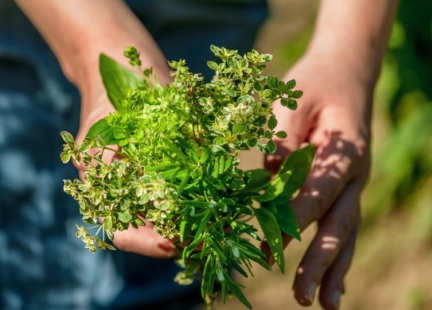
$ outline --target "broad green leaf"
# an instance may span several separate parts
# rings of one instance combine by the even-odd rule
[[[210,148],[206,148],[205,152],[202,154],[199,160],[200,164],[204,164],[207,163],[210,158],[211,152]]]
[[[101,54],[99,60],[100,71],[105,88],[109,99],[112,104],[117,110],[121,108],[120,102],[124,99],[124,94],[130,89],[134,89],[141,85],[142,81],[136,74],[129,70],[124,67],[111,58],[104,54]]]
[[[185,161],[188,161],[189,159],[180,148],[175,145],[172,141],[167,138],[163,137],[165,138],[162,138],[164,142],[169,149],[174,153],[181,159]]]
[[[66,143],[73,144],[74,142],[74,138],[69,132],[65,131],[61,131],[60,134],[63,139]]]
[[[65,165],[68,161],[69,163],[69,161],[71,157],[71,153],[69,152],[62,152],[60,155],[62,161]]]
[[[301,97],[302,97],[303,93],[303,91],[297,90],[298,91],[294,91],[292,94],[292,98],[297,99]]]
[[[103,225],[104,229],[110,231],[112,228],[113,223],[112,221],[112,217],[110,216],[108,216],[104,218]]]
[[[272,115],[269,119],[267,124],[270,130],[273,130],[277,125],[277,119],[273,116]]]
[[[211,69],[215,71],[218,70],[218,66],[217,63],[216,63],[212,61],[208,61],[207,64],[207,66]]]
[[[250,179],[243,191],[245,192],[248,191],[257,191],[261,189],[267,185],[270,182],[271,178],[271,172],[265,169],[257,169],[253,170],[249,170],[245,172],[245,176],[250,178]]]
[[[292,208],[288,201],[283,204],[277,204],[276,206],[277,212],[276,217],[280,228],[283,232],[292,237],[300,241],[301,240],[300,229],[296,217]]]
[[[278,173],[275,178],[271,181],[268,187],[266,188],[264,193],[260,196],[255,199],[262,202],[265,202],[273,200],[283,193],[286,185],[291,176],[292,172],[293,171],[285,171],[284,173],[280,174]]]
[[[118,216],[120,220],[121,221],[125,223],[131,222],[129,221],[132,219],[132,215],[129,212],[125,211],[126,212],[118,213]]]
[[[284,131],[279,131],[276,133],[276,137],[280,139],[285,139],[287,137],[287,133]]]
[[[183,261],[187,261],[186,260],[192,253],[195,249],[203,240],[203,234],[201,234],[192,241],[194,242],[189,243],[183,250],[182,257]]]
[[[184,236],[185,230],[187,223],[187,221],[186,220],[182,220],[180,226],[180,242],[183,242],[184,240]]]
[[[277,147],[275,143],[274,144],[273,140],[269,140],[267,144],[267,148],[270,154],[272,154],[276,151]]]
[[[246,130],[248,126],[246,123],[238,123],[234,125],[232,130],[233,134],[240,134],[246,131]]]
[[[293,89],[296,85],[296,81],[293,79],[291,80],[289,80],[286,84],[286,89],[289,90]]]
[[[277,175],[283,175],[287,171],[292,171],[292,174],[285,186],[283,191],[283,195],[287,201],[292,198],[293,194],[298,190],[299,190],[304,183],[309,173],[312,162],[314,157],[315,151],[315,146],[311,144],[301,149],[299,149],[291,153],[285,160],[278,171]]]
[[[255,214],[264,234],[275,261],[278,265],[282,273],[284,273],[284,264],[283,247],[281,231],[276,218],[273,213],[263,208],[255,209]]]
[[[93,139],[97,137],[98,136],[100,136],[106,145],[108,145],[117,144],[120,140],[115,138],[114,132],[112,127],[110,126],[106,120],[107,119],[102,119],[93,124],[92,126],[88,132],[86,136],[86,138]]]
[[[278,78],[274,77],[276,76],[270,75],[267,78],[267,85],[272,89],[274,89],[278,87],[279,82]]]

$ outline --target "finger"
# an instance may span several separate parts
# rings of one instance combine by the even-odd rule
[[[163,238],[153,230],[154,225],[146,220],[145,222],[146,226],[138,226],[138,228],[134,228],[130,226],[127,230],[114,232],[114,237],[113,244],[120,250],[158,258],[169,258],[174,257],[177,253],[172,241]]]
[[[360,167],[364,167],[362,158],[353,143],[343,139],[337,132],[327,132],[323,131],[319,140],[315,142],[317,149],[315,159],[311,170],[298,196],[293,200],[291,204],[295,213],[301,230],[303,230],[313,222],[319,220],[326,213],[350,181],[356,179],[361,178],[358,185],[361,189],[365,181],[364,173],[360,171]]]
[[[344,140],[339,133],[320,130],[314,133],[314,140],[317,150],[314,162],[310,173],[298,196],[290,203],[295,214],[301,231],[307,228],[311,223],[316,221],[324,216],[350,180],[357,178],[359,190],[363,187],[367,179],[368,163],[363,164],[363,160],[360,153],[354,144],[347,140]],[[268,258],[268,264],[273,263],[268,245],[265,242],[261,244],[261,248]],[[285,248],[293,238],[283,234],[283,244]],[[361,172],[358,167],[365,167]]]
[[[320,284],[325,273],[337,258],[339,253],[346,243],[348,238],[353,230],[359,213],[359,198],[362,187],[359,182],[349,184],[335,202],[329,211],[319,222],[319,228],[314,238],[301,261],[293,285],[295,297],[301,305],[310,305],[313,301],[316,288]]]
[[[319,298],[321,304],[325,310],[335,310],[339,309],[340,301],[340,295],[345,292],[344,283],[344,278],[350,266],[353,257],[357,235],[360,224],[360,217],[358,215],[354,228],[345,245],[332,265],[327,271],[324,276],[321,283]]]

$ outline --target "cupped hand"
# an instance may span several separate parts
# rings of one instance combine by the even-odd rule
[[[153,230],[154,224],[142,218],[146,226],[138,226],[138,229],[131,226],[127,229],[123,231],[118,231],[114,232],[114,237],[113,242],[117,249],[157,258],[167,258],[174,257],[177,253],[176,249],[171,240],[163,238]],[[110,113],[115,111],[106,94],[101,81],[97,80],[93,85],[88,85],[93,87],[83,88],[87,91],[81,91],[83,108],[81,114],[80,127],[76,139],[78,144],[82,143],[87,133],[93,124],[106,116]],[[110,163],[116,158],[121,159],[117,152],[105,151],[103,155],[103,162]],[[86,169],[84,164],[79,165],[75,163],[82,181],[85,182],[84,173]],[[89,152],[97,153],[98,149],[92,149]],[[111,147],[116,148],[116,146]]]
[[[300,304],[306,306],[312,304],[317,287],[320,286],[319,300],[325,310],[339,309],[339,297],[344,291],[344,277],[352,260],[356,238],[360,223],[360,195],[367,180],[370,162],[369,151],[370,131],[369,133],[371,101],[373,89],[372,83],[367,83],[358,75],[333,57],[323,57],[307,55],[285,76],[284,80],[297,79],[297,88],[304,91],[303,97],[298,100],[298,110],[290,111],[278,104],[273,107],[278,119],[278,130],[284,130],[289,134],[287,139],[275,141],[278,146],[276,153],[265,158],[265,167],[276,172],[283,159],[291,152],[305,143],[313,143],[316,147],[316,154],[311,171],[300,193],[291,203],[302,231],[316,221],[319,228],[303,257],[296,272],[293,288],[295,297]],[[283,239],[286,247],[291,238],[285,235]],[[265,252],[269,253],[267,244],[263,242],[262,247]]]

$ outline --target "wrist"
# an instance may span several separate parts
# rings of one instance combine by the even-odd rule
[[[316,59],[323,62],[330,62],[333,70],[340,71],[344,74],[349,76],[357,82],[368,87],[374,87],[379,75],[383,57],[381,49],[375,46],[336,38],[316,38],[311,43],[305,55],[305,57]]]

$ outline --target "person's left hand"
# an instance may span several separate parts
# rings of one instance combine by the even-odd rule
[[[302,231],[314,222],[318,222],[318,229],[314,237],[298,267],[293,287],[295,297],[301,305],[306,306],[312,304],[317,286],[320,286],[320,304],[327,310],[338,309],[340,294],[344,292],[344,277],[349,267],[353,254],[356,237],[360,222],[360,195],[368,176],[369,167],[370,113],[373,84],[366,83],[345,64],[332,55],[318,55],[308,54],[286,75],[285,80],[296,79],[297,83],[296,89],[304,90],[304,95],[299,101],[298,110],[290,111],[278,104],[273,107],[278,120],[278,126],[275,130],[285,130],[288,134],[288,139],[275,141],[278,146],[276,153],[266,157],[265,167],[275,172],[286,156],[304,143],[313,143],[316,147],[316,156],[310,173],[300,193],[291,203]],[[284,245],[286,247],[292,238],[283,235]],[[270,256],[268,245],[264,242],[261,248]]]

